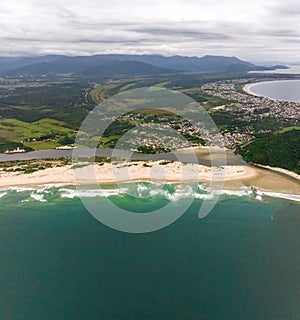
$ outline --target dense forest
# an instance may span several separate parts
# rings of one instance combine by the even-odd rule
[[[237,152],[241,154],[246,161],[249,162],[276,167],[284,168],[295,172],[300,174],[300,130],[292,130],[287,132],[281,133],[275,133],[267,135],[257,138],[247,145],[243,147],[238,148]]]

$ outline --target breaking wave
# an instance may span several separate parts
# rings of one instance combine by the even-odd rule
[[[274,192],[264,191],[251,187],[243,187],[238,190],[211,190],[203,184],[194,184],[150,183],[138,182],[140,183],[125,183],[119,186],[102,186],[92,187],[82,190],[78,190],[73,186],[49,185],[37,188],[29,187],[11,187],[5,190],[0,190],[0,201],[5,201],[6,197],[12,194],[22,194],[22,202],[34,201],[47,202],[57,197],[70,199],[79,198],[85,198],[102,197],[106,198],[114,196],[125,196],[127,195],[140,198],[153,198],[158,197],[167,199],[169,201],[178,201],[182,199],[186,199],[213,200],[216,196],[227,197],[246,197],[260,201],[270,198],[275,198],[287,200],[295,202],[300,202],[300,195]]]
[[[71,189],[63,188],[59,190],[61,198],[67,198],[72,199],[78,197],[90,198],[95,197],[104,197],[115,196],[119,195],[126,194],[127,189],[126,188],[118,189],[106,189],[82,190],[77,190]]]

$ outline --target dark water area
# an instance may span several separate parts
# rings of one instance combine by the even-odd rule
[[[300,318],[300,221],[299,204],[277,199],[255,200],[245,197],[223,197],[211,213],[204,219],[198,219],[200,200],[196,200],[184,215],[172,225],[164,229],[149,234],[126,234],[111,229],[101,224],[89,214],[78,199],[57,199],[44,203],[35,201],[23,202],[17,201],[18,193],[0,204],[0,319],[129,319],[208,319],[213,320],[234,319],[294,320]],[[96,198],[103,211],[107,209],[106,199]],[[147,205],[157,205],[158,198],[153,198]],[[181,207],[183,199],[175,204]]]

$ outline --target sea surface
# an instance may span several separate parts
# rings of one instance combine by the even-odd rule
[[[274,70],[256,71],[251,71],[249,72],[250,74],[253,73],[272,74],[300,74],[300,65],[290,65],[288,67],[290,68],[286,69],[278,69]]]
[[[256,319],[273,320],[300,320],[300,202],[256,193],[250,189],[223,193],[211,213],[204,219],[198,219],[199,208],[208,195],[202,185],[194,194],[188,184],[164,184],[136,183],[119,186],[106,186],[101,194],[91,188],[84,196],[97,204],[102,211],[113,210],[108,204],[110,200],[120,207],[143,214],[171,202],[170,212],[183,208],[190,197],[195,198],[190,207],[175,223],[159,231],[143,234],[124,233],[111,229],[97,221],[85,208],[73,187],[52,186],[37,189],[23,188],[12,188],[0,191],[0,319],[57,319],[99,319],[104,320],[167,319],[252,320]],[[130,196],[126,193],[130,188]]]
[[[248,89],[252,93],[256,95],[267,97],[272,99],[285,101],[300,102],[300,80],[284,80],[280,81],[273,81],[263,82],[251,85]]]

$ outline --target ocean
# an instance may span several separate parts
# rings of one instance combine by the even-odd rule
[[[300,80],[284,80],[280,81],[274,81],[262,82],[249,86],[249,91],[254,94],[277,100],[296,102],[300,102]]]
[[[273,320],[300,320],[300,202],[260,195],[247,190],[222,194],[213,210],[203,219],[198,218],[199,209],[207,194],[201,189],[198,197],[192,195],[187,185],[136,183],[131,185],[131,196],[121,191],[129,185],[119,187],[107,186],[106,193],[98,194],[92,189],[84,195],[98,205],[101,210],[114,210],[107,204],[112,200],[117,206],[131,210],[138,208],[141,214],[171,203],[170,211],[184,207],[188,198],[193,197],[192,204],[180,218],[166,228],[154,232],[137,234],[125,233],[111,229],[98,221],[89,213],[72,187],[50,187],[37,189],[15,188],[0,191],[0,319],[99,319],[104,320],[167,319],[252,320],[256,319]],[[141,192],[145,193],[143,198],[134,198]]]

